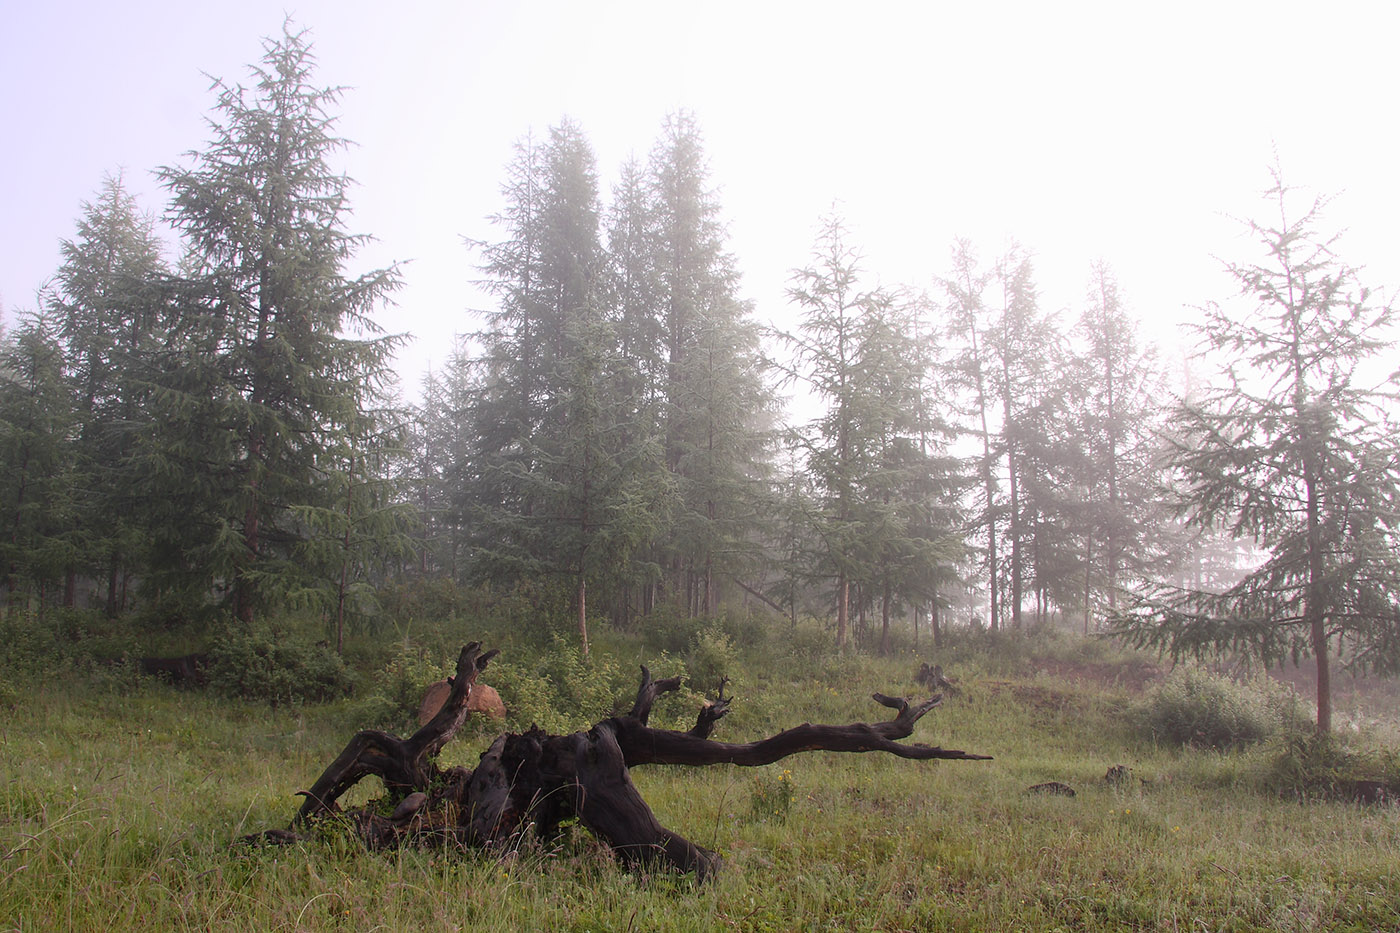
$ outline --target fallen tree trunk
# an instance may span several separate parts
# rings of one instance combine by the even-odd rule
[[[901,741],[910,735],[918,720],[942,701],[938,695],[916,704],[874,693],[875,701],[897,711],[892,721],[843,725],[801,725],[755,742],[736,744],[713,741],[710,736],[731,705],[722,683],[717,698],[701,707],[695,725],[686,732],[651,728],[647,723],[654,703],[662,695],[680,688],[679,676],[655,681],[645,666],[632,710],[570,735],[551,735],[533,727],[525,733],[500,735],[482,755],[476,768],[439,769],[434,758],[462,726],[475,680],[498,651],[485,651],[475,642],[462,648],[447,700],[434,718],[406,740],[373,729],[357,733],[311,788],[290,830],[271,830],[249,839],[270,843],[295,842],[309,823],[336,813],[347,818],[368,847],[387,848],[410,842],[433,842],[488,849],[506,848],[529,830],[549,838],[565,819],[576,818],[614,851],[625,864],[656,863],[695,874],[702,881],[720,867],[720,856],[662,827],[630,779],[630,768],[647,764],[759,766],[805,751],[883,752],[914,760],[986,760],[989,756]],[[336,801],[351,787],[370,774],[381,778],[395,809],[386,817],[382,805],[343,813]]]

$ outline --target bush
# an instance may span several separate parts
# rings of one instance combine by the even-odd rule
[[[1360,799],[1374,802],[1400,799],[1400,753],[1393,749],[1355,747],[1342,737],[1294,731],[1286,735],[1271,760],[1265,774],[1265,784],[1275,792],[1301,800],[1316,798]]]
[[[323,702],[349,695],[353,686],[351,675],[340,657],[326,644],[311,644],[293,639],[267,629],[246,629],[232,632],[217,640],[210,651],[209,686],[215,691],[231,698],[262,700],[274,706],[300,702]]]
[[[795,626],[789,626],[782,639],[784,655],[789,659],[809,666],[826,657],[834,652],[834,635],[827,627],[817,620],[807,618],[802,620]]]
[[[451,672],[446,665],[426,659],[426,650],[405,646],[374,675],[371,687],[354,705],[349,715],[357,718],[353,724],[358,728],[377,728],[398,734],[410,734],[418,728],[417,716],[428,686],[447,677]]]
[[[520,651],[492,662],[482,680],[497,688],[507,709],[507,721],[511,728],[521,728],[534,723],[548,732],[561,734],[586,727],[607,715],[635,686],[631,672],[624,672],[615,657],[597,650],[585,660],[578,646],[569,638],[556,634],[547,648]]]
[[[50,607],[43,613],[12,610],[0,614],[0,643],[6,647],[0,654],[0,670],[27,675],[65,670],[91,671],[119,662],[123,657],[137,653],[135,640],[121,628],[121,624],[104,618],[100,611]]]
[[[15,686],[3,678],[0,678],[0,709],[10,710],[14,708],[18,703],[22,695],[20,690]]]
[[[1334,737],[1327,735],[1311,735],[1299,732],[1285,737],[1269,764],[1265,777],[1267,786],[1280,793],[1303,799],[1316,796],[1330,796],[1335,792],[1340,782],[1353,771],[1355,760]]]
[[[1157,739],[1185,745],[1222,749],[1254,744],[1279,733],[1285,724],[1296,718],[1294,696],[1286,687],[1263,678],[1240,682],[1195,668],[1181,668],[1151,694],[1140,711],[1144,727]]]
[[[695,688],[703,690],[714,690],[724,678],[733,676],[737,662],[737,652],[732,638],[719,627],[704,628],[696,634],[686,658],[687,680]]]

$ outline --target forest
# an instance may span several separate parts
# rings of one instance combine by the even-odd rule
[[[489,236],[462,244],[462,280],[491,298],[463,319],[446,364],[420,377],[396,371],[395,301],[413,266],[362,269],[373,231],[355,231],[338,89],[322,85],[309,37],[287,25],[241,82],[215,81],[207,137],[178,164],[154,168],[167,202],[141,205],[116,173],[83,205],[51,280],[0,341],[0,930],[1155,930],[1400,929],[1400,716],[1400,636],[1400,389],[1391,294],[1351,264],[1319,198],[1270,167],[1254,219],[1241,220],[1243,256],[1222,260],[1232,293],[1202,297],[1185,355],[1154,346],[1107,263],[1092,264],[1076,308],[1046,307],[1033,248],[955,241],[923,286],[883,284],[839,210],[822,218],[779,310],[747,301],[697,114],[670,113],[647,153],[605,174],[577,121],[524,131],[501,171]]]
[[[448,364],[422,378],[420,402],[407,403],[394,372],[393,296],[404,269],[349,272],[367,235],[348,230],[350,180],[336,171],[339,92],[319,85],[308,39],[293,31],[268,44],[247,85],[217,83],[209,139],[182,164],[155,169],[169,199],[161,214],[179,242],[171,256],[150,213],[112,176],[82,208],[49,287],[0,343],[0,591],[10,617],[88,608],[137,632],[182,630],[197,640],[293,612],[316,618],[338,651],[349,633],[389,632],[417,594],[440,588],[523,596],[549,630],[576,640],[584,656],[599,624],[625,632],[739,612],[766,613],[776,627],[821,619],[835,648],[889,655],[896,631],[935,648],[950,629],[1108,632],[1179,658],[1221,651],[1266,662],[1316,660],[1318,730],[1330,730],[1329,678],[1333,666],[1390,673],[1400,666],[1400,514],[1391,306],[1339,253],[1323,209],[1275,171],[1257,220],[1244,222],[1258,254],[1227,266],[1239,292],[1202,306],[1190,359],[1176,372],[1141,337],[1109,267],[1093,265],[1081,307],[1056,311],[1040,304],[1033,251],[1015,244],[989,257],[959,240],[929,289],[880,286],[838,213],[823,219],[807,265],[790,273],[791,329],[770,326],[745,299],[694,114],[668,115],[647,157],[628,162],[605,194],[585,129],[568,119],[521,138],[503,175],[493,237],[463,246],[463,276],[487,288],[495,303],[469,319]]]

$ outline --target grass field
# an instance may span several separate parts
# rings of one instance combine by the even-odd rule
[[[309,785],[354,731],[355,701],[274,709],[152,683],[68,677],[12,678],[0,731],[0,930],[776,930],[1400,930],[1400,819],[1393,807],[1289,799],[1266,790],[1260,776],[1279,749],[1272,743],[1233,753],[1161,747],[1143,735],[1130,714],[1148,668],[1131,655],[1038,658],[1024,650],[1011,657],[965,651],[951,667],[959,692],[922,721],[913,739],[993,755],[993,762],[918,763],[877,755],[808,754],[763,769],[639,767],[633,778],[664,824],[723,855],[725,866],[716,881],[699,888],[689,876],[624,873],[582,829],[547,844],[526,843],[503,857],[439,851],[370,854],[333,828],[314,841],[278,850],[237,845],[240,835],[286,825],[298,802],[292,793]],[[915,659],[907,653],[896,659],[790,659],[782,664],[734,660],[737,710],[716,737],[742,742],[802,722],[849,722],[882,717],[869,692],[915,693]],[[495,732],[473,725],[444,756],[469,765]],[[1069,784],[1075,797],[1031,793],[1026,788],[1049,780]],[[628,644],[602,645],[620,670],[634,670]],[[657,713],[682,721],[694,696],[676,698]],[[1105,781],[1106,770],[1121,763],[1132,770],[1126,784]],[[601,708],[575,711],[585,722],[608,714]]]

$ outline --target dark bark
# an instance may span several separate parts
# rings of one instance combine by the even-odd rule
[[[898,742],[910,735],[919,719],[943,700],[939,695],[918,703],[874,693],[874,700],[896,711],[892,721],[843,725],[801,725],[761,740],[739,744],[716,742],[709,737],[731,706],[722,682],[716,699],[705,702],[692,728],[685,732],[650,728],[649,715],[659,696],[680,689],[680,677],[655,680],[645,666],[632,710],[570,735],[549,735],[538,729],[499,736],[482,756],[476,768],[439,770],[433,759],[465,720],[467,700],[477,677],[496,653],[473,643],[462,648],[449,698],[435,718],[406,741],[380,731],[360,731],[312,787],[291,830],[272,830],[251,839],[275,845],[295,841],[308,821],[341,812],[335,801],[362,778],[375,774],[383,781],[395,808],[389,817],[378,806],[344,814],[361,839],[372,848],[389,848],[409,842],[452,843],[466,848],[503,849],[530,831],[549,838],[565,819],[576,818],[628,865],[654,864],[696,874],[702,882],[721,866],[720,856],[662,827],[631,781],[630,768],[647,764],[759,766],[805,751],[884,752],[914,760],[952,759],[984,760],[988,757],[934,746]]]

